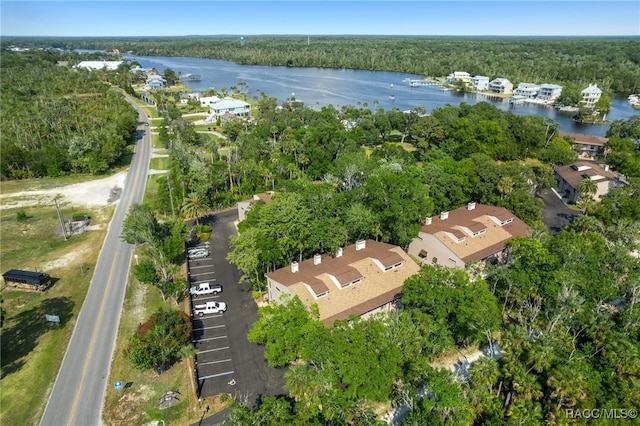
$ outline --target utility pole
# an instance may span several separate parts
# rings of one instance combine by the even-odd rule
[[[167,176],[167,180],[170,198],[170,202],[172,211],[173,218],[175,218],[176,217],[175,212],[172,194],[172,191],[170,181],[171,178],[169,174]]]
[[[59,220],[65,241],[67,240],[65,225],[63,217],[58,204],[57,199],[54,199],[54,200],[56,207]]]

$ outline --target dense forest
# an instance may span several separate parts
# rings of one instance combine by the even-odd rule
[[[3,47],[13,44],[28,47],[53,47],[65,49],[91,49],[112,50],[145,56],[183,56],[224,59],[240,64],[252,64],[309,67],[343,68],[405,72],[434,77],[446,76],[454,71],[465,71],[473,75],[485,75],[491,78],[506,77],[515,85],[520,82],[561,84],[567,91],[578,91],[593,83],[610,93],[623,95],[640,92],[640,38],[634,37],[415,37],[312,36],[308,39],[306,35],[297,37],[289,36],[246,36],[242,47],[238,37],[170,37],[120,38],[7,38],[2,41]]]
[[[133,143],[138,122],[136,112],[112,82],[130,88],[130,72],[126,69],[110,73],[73,69],[67,64],[75,55],[64,56],[54,51],[15,52],[5,51],[0,56],[2,75],[0,84],[2,117],[0,121],[1,142],[0,175],[3,179],[15,179],[64,175],[72,173],[104,173],[122,162],[127,145]]]
[[[476,264],[463,270],[428,266],[406,281],[401,300],[404,309],[366,321],[354,318],[324,328],[314,311],[295,299],[263,307],[247,338],[265,346],[265,356],[271,366],[285,368],[287,397],[265,397],[255,410],[234,402],[232,413],[238,424],[295,425],[380,424],[379,416],[386,406],[407,406],[406,425],[585,424],[576,414],[591,409],[619,410],[617,419],[598,419],[599,424],[634,424],[629,411],[640,407],[640,199],[640,116],[611,123],[606,162],[630,184],[611,190],[598,204],[585,192],[578,206],[583,214],[559,233],[551,235],[542,222],[543,203],[536,195],[553,185],[553,166],[572,163],[577,157],[570,140],[559,136],[554,121],[502,111],[487,103],[436,108],[432,112],[371,109],[355,106],[311,108],[293,101],[282,105],[265,94],[254,104],[252,121],[228,120],[217,128],[226,138],[197,129],[178,113],[179,93],[154,92],[162,122],[154,130],[169,152],[168,173],[156,179],[156,192],[135,209],[144,220],[134,221],[141,234],[124,235],[129,242],[145,242],[157,262],[136,276],[160,274],[165,283],[176,269],[171,261],[182,249],[185,226],[178,218],[196,218],[213,209],[228,207],[259,192],[274,191],[270,204],[255,204],[232,241],[229,257],[258,295],[264,290],[264,273],[319,252],[327,252],[366,237],[407,247],[425,216],[462,206],[471,201],[507,207],[531,226],[530,236],[511,240],[512,263],[504,267]],[[105,154],[120,151],[135,129],[136,117],[116,87],[130,88],[129,70],[89,73],[58,64],[60,53],[22,52],[2,56],[2,176],[15,178],[85,171],[98,172],[118,160]],[[486,344],[495,339],[503,350],[501,359],[484,358],[472,364],[469,378],[432,367],[435,360],[461,346]],[[50,171],[46,148],[57,155],[60,166]],[[72,147],[95,143],[79,154]],[[165,285],[160,290],[170,298],[174,290]],[[45,159],[34,163],[35,152]]]

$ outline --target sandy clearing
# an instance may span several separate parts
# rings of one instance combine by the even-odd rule
[[[49,189],[41,189],[11,193],[6,193],[0,194],[0,209],[22,208],[54,203],[53,200],[57,198],[61,205],[70,204],[75,206],[98,207],[108,206],[116,203],[120,196],[127,174],[127,170],[102,179],[94,180],[57,187]]]

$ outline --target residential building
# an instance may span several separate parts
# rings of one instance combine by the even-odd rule
[[[537,98],[541,100],[550,101],[558,99],[562,93],[562,86],[554,84],[542,84],[538,93]]]
[[[124,63],[124,61],[82,61],[76,65],[75,68],[81,68],[89,70],[108,70],[112,71],[117,69],[120,65]]]
[[[531,83],[519,83],[517,88],[513,91],[515,97],[516,96],[523,98],[531,99],[536,98],[540,90],[540,85],[535,84]]]
[[[490,81],[489,77],[485,76],[474,76],[472,79],[472,83],[473,87],[475,90],[484,91],[488,90],[489,86],[489,81]]]
[[[233,114],[238,117],[251,117],[251,107],[249,103],[229,97],[226,97],[210,105],[210,114],[206,121],[211,122],[222,116],[227,112]]]
[[[157,89],[161,89],[165,87],[166,85],[166,79],[161,76],[162,75],[155,74],[151,74],[147,76],[145,89],[148,90]]]
[[[559,132],[559,136],[568,140],[574,149],[578,152],[580,157],[594,159],[597,157],[603,157],[605,153],[608,138],[593,135],[563,132]]]
[[[513,85],[508,79],[504,78],[496,78],[489,83],[489,91],[493,93],[504,94],[511,94],[513,91]]]
[[[452,73],[447,76],[447,82],[451,84],[455,84],[457,81],[461,81],[465,83],[470,85],[472,82],[472,76],[467,72],[463,72],[457,71]]]
[[[581,97],[582,97],[581,101],[584,105],[592,107],[595,105],[600,98],[602,94],[602,90],[595,85],[590,84],[587,88],[581,91]]]
[[[200,102],[202,107],[209,107],[209,108],[214,104],[221,101],[221,98],[220,98],[216,96],[210,96],[208,97],[200,97]]]
[[[577,190],[580,183],[586,179],[590,179],[596,183],[597,189],[594,199],[598,202],[602,196],[607,194],[610,188],[619,187],[627,183],[622,175],[611,172],[606,164],[602,166],[594,162],[580,161],[566,166],[559,166],[554,169],[554,177],[557,183],[557,192],[562,196],[565,201],[575,203],[579,201],[580,195]]]
[[[437,217],[431,217],[426,219],[417,237],[413,239],[409,246],[408,253],[420,259],[421,263],[463,268],[468,262],[485,261],[500,265],[508,260],[508,252],[506,248],[506,242],[516,236],[526,236],[528,232],[528,226],[521,220],[505,208],[480,204],[471,201],[466,206],[450,211],[443,212]]]
[[[331,254],[316,254],[313,258],[298,262],[294,262],[289,266],[267,273],[267,295],[269,300],[279,300],[283,294],[297,295],[306,306],[318,304],[320,320],[327,326],[331,326],[336,320],[346,319],[353,315],[366,318],[377,312],[395,310],[405,280],[419,271],[419,267],[400,247],[371,240],[361,240],[350,246],[342,248]]]
[[[257,202],[261,201],[267,204],[271,201],[271,199],[273,192],[267,193],[261,193],[253,195],[252,199],[246,200],[241,201],[237,203],[238,215],[238,220],[241,221],[245,220],[247,215],[253,204]]]

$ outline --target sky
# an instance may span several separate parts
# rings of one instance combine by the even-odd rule
[[[384,35],[449,36],[640,36],[640,0],[610,1],[573,0],[563,1],[548,0],[448,1],[417,0],[411,1],[340,1],[336,0],[314,1],[301,0],[279,1],[215,1],[211,0],[191,1],[146,0],[142,1],[0,1],[0,36],[58,36],[65,37],[146,36],[229,35]]]

